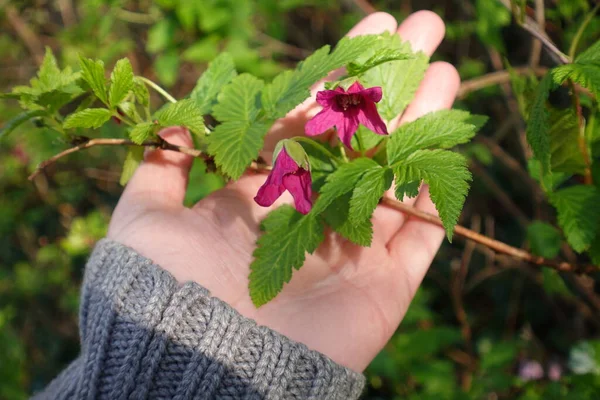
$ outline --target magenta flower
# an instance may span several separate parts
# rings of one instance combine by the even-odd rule
[[[308,159],[305,152],[299,144],[291,140],[287,140],[280,146],[278,145],[274,155],[276,159],[274,160],[273,167],[266,181],[260,188],[254,199],[257,204],[264,207],[271,206],[281,195],[286,189],[290,192],[294,199],[296,209],[303,214],[307,214],[312,209],[312,202],[311,198],[312,194],[312,181]]]
[[[321,134],[335,126],[340,139],[347,147],[351,148],[351,140],[358,128],[359,123],[376,133],[382,135],[388,135],[386,126],[379,115],[375,104],[382,99],[382,91],[381,87],[364,88],[359,82],[355,82],[346,91],[339,86],[333,90],[326,90],[317,92],[317,102],[324,108],[305,125],[305,132],[309,137]]]

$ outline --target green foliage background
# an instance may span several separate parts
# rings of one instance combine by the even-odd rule
[[[101,59],[110,67],[119,57],[129,57],[136,73],[159,82],[178,98],[191,91],[207,62],[224,50],[232,52],[237,69],[268,79],[326,43],[334,43],[372,8],[389,12],[400,20],[417,9],[433,9],[447,22],[447,38],[432,59],[448,61],[456,65],[464,82],[504,68],[504,61],[515,67],[529,64],[532,38],[513,22],[507,10],[492,0],[334,1],[265,0],[157,1],[105,0],[0,1],[0,92],[27,82],[34,75],[46,45],[54,49],[62,65],[78,66],[78,54]],[[600,391],[600,298],[596,281],[533,268],[455,239],[454,244],[445,243],[399,330],[366,372],[368,380],[367,399],[431,398],[458,399],[503,398],[543,399],[564,398],[598,399]],[[34,130],[26,123],[0,143],[0,274],[0,399],[20,399],[45,386],[78,352],[77,312],[82,268],[95,241],[104,236],[111,212],[122,190],[118,180],[126,150],[97,147],[72,156],[52,167],[32,184],[26,178],[39,162],[64,147],[52,131]],[[561,240],[560,231],[534,220],[557,221],[554,209],[540,199],[541,193],[528,175],[522,140],[524,130],[518,115],[519,107],[508,87],[493,85],[462,96],[456,106],[492,118],[475,142],[459,149],[469,157],[474,184],[459,222],[518,247],[524,246],[541,255],[553,258]],[[592,6],[587,0],[546,1],[546,30],[562,50],[567,48]],[[219,177],[204,173],[199,160],[192,173],[186,201],[191,204],[223,184]],[[583,50],[600,38],[600,17],[593,17],[579,45]],[[541,380],[525,381],[519,373],[530,361],[538,361],[546,373]],[[0,101],[0,127],[19,110],[14,101]],[[121,126],[115,123],[103,128],[100,135],[115,137]],[[559,90],[550,97],[554,105],[569,102],[567,95]],[[554,61],[543,52],[541,66],[554,67]],[[560,380],[549,379],[549,370],[560,369]],[[520,0],[528,8],[535,3]]]

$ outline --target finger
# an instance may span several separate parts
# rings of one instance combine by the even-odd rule
[[[138,168],[125,189],[121,202],[132,202],[165,206],[182,207],[187,186],[189,171],[193,161],[193,157],[170,150],[153,150],[146,153],[142,164]],[[176,145],[189,147],[194,146],[189,133],[186,129],[179,127],[171,127],[158,132],[160,136],[169,143]]]
[[[272,152],[277,142],[285,138],[291,137],[299,135],[304,135],[304,124],[319,111],[314,98],[316,92],[323,89],[325,81],[333,79],[343,73],[343,69],[331,72],[327,78],[314,85],[311,89],[312,96],[285,116],[285,117],[276,122],[265,139],[264,151],[260,153],[265,160],[270,161]],[[378,34],[386,32],[394,32],[397,27],[397,23],[394,17],[389,14],[382,12],[377,12],[366,17],[351,29],[346,36],[351,37],[369,34]]]
[[[397,32],[403,41],[410,41],[413,51],[422,51],[430,57],[444,38],[445,30],[445,26],[443,21],[436,13],[429,11],[418,11],[408,16],[402,23],[397,30]]]
[[[392,239],[388,245],[388,249],[393,260],[397,260],[397,267],[394,272],[402,275],[396,279],[403,279],[406,281],[410,297],[411,299],[421,283],[441,244],[445,234],[443,227],[420,220],[414,217],[410,217]],[[424,185],[421,189],[420,193],[415,204],[415,208],[431,214],[437,215],[437,211],[433,203],[430,198],[428,186]]]

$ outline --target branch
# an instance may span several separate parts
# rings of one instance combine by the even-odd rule
[[[600,272],[600,268],[592,265],[574,264],[563,261],[552,260],[534,255],[522,249],[517,248],[491,238],[457,224],[453,232],[457,235],[489,248],[498,253],[502,253],[537,266],[546,266],[561,272],[568,272],[582,274]],[[73,153],[96,146],[140,146],[178,152],[202,159],[209,162],[213,161],[212,157],[197,149],[174,145],[160,138],[154,141],[150,141],[138,144],[126,139],[91,139],[63,151],[41,163],[35,171],[30,175],[29,180],[33,179],[42,172],[44,168],[54,163],[61,158]],[[425,212],[396,200],[384,197],[380,202],[384,205],[429,223],[443,227],[442,222],[439,217]],[[270,171],[271,167],[254,161],[247,169],[258,172]]]
[[[503,70],[486,74],[486,75],[465,81],[461,84],[457,95],[458,99],[462,99],[472,92],[484,89],[491,86],[510,82],[510,75],[508,71]],[[530,73],[533,73],[537,76],[542,76],[546,73],[548,69],[544,67],[530,68],[532,67],[518,67],[513,69],[516,74],[522,75]]]
[[[571,59],[561,51],[558,48],[554,43],[547,35],[544,30],[540,28],[536,21],[526,15],[525,15],[522,23],[519,23],[521,27],[527,31],[533,36],[542,42],[556,61],[560,64],[566,64],[571,63]],[[512,11],[513,11],[510,0],[499,0],[505,7]],[[516,15],[517,22],[522,16],[520,15]],[[520,10],[515,10],[516,14],[520,13]]]

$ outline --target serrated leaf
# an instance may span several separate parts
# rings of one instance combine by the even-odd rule
[[[414,121],[404,124],[391,134],[388,141],[387,148],[388,163],[391,165],[407,157],[416,150],[422,149],[426,149],[434,147],[447,149],[459,144],[467,143],[476,133],[476,126],[466,122],[472,117],[468,112],[459,110],[443,110],[430,113]]]
[[[111,75],[111,83],[109,91],[109,103],[111,107],[115,107],[125,99],[129,91],[133,89],[134,83],[133,79],[134,77],[132,67],[128,59],[124,58],[117,61]]]
[[[283,117],[291,110],[310,96],[310,87],[324,77],[330,72],[347,64],[369,49],[381,39],[375,35],[366,35],[352,38],[346,37],[339,41],[333,52],[329,53],[330,47],[326,46],[319,49],[306,59],[300,63],[295,71],[286,71],[275,77],[272,83],[267,85],[263,91],[262,100],[268,119],[275,119]]]
[[[575,63],[580,64],[600,64],[600,41],[596,41],[593,45],[578,55],[575,59]]]
[[[566,64],[552,69],[550,72],[555,84],[560,85],[567,80],[571,80],[577,84],[590,90],[597,98],[600,97],[600,66],[593,64]]]
[[[248,74],[243,74],[238,76],[222,90],[218,97],[218,103],[213,109],[213,116],[221,122],[207,139],[209,153],[214,155],[216,164],[220,167],[223,172],[235,179],[240,177],[252,160],[256,158],[264,143],[264,137],[270,127],[269,123],[255,121],[260,107],[258,103],[260,92],[263,86],[262,81]]]
[[[331,204],[334,200],[353,190],[357,182],[366,171],[379,165],[370,158],[357,158],[348,163],[343,164],[333,173],[328,176],[325,184],[321,189],[320,195],[310,213],[317,215],[325,211]]]
[[[204,135],[204,118],[196,102],[190,99],[185,99],[174,103],[169,103],[155,113],[153,117],[162,127],[177,126],[181,126],[186,128],[195,135]]]
[[[233,59],[229,53],[222,53],[210,63],[207,69],[198,80],[196,85],[191,93],[190,98],[196,102],[202,114],[209,114],[217,100],[217,96],[223,87],[233,80],[237,75]]]
[[[472,179],[468,170],[466,158],[462,154],[444,150],[418,150],[394,168],[397,184],[403,184],[423,180],[428,184],[431,198],[439,214],[447,234],[447,238],[451,241],[454,227],[462,210],[469,188],[468,182]]]
[[[533,221],[527,228],[527,237],[533,254],[547,258],[554,258],[559,254],[562,241],[560,232],[556,228],[549,224],[541,221]]]
[[[411,48],[409,42],[402,42],[397,35],[387,36],[385,46],[407,54],[413,54],[413,58],[405,60],[387,62],[369,70],[362,76],[362,80],[366,87],[378,86],[382,88],[383,96],[377,107],[380,114],[385,120],[390,121],[402,112],[412,100],[428,66],[428,62],[429,58],[422,52],[414,53]]]
[[[137,102],[144,107],[148,107],[150,103],[150,94],[147,87],[143,81],[136,76],[134,79],[134,84],[132,89]]]
[[[305,254],[314,252],[324,238],[322,224],[317,217],[311,214],[304,216],[289,205],[285,205],[271,212],[263,222],[262,227],[266,232],[257,240],[257,247],[253,254],[254,260],[250,266],[249,284],[250,296],[255,306],[260,307],[274,298],[282,289],[284,284],[290,281],[293,269],[300,269],[305,261]]]
[[[111,118],[113,114],[110,110],[102,108],[89,108],[70,115],[64,120],[63,126],[65,129],[78,128],[98,128],[101,126]]]
[[[47,86],[52,87],[56,82],[60,78],[61,72],[57,64],[57,61],[50,47],[46,47],[45,51],[45,55],[42,63],[38,72],[38,81],[41,86]]]
[[[367,218],[357,222],[350,221],[350,201],[352,196],[352,192],[348,192],[340,197],[336,198],[327,208],[322,214],[326,222],[333,230],[344,238],[358,245],[366,247],[370,246],[372,241],[373,231],[371,220]]]
[[[366,219],[370,219],[372,214],[386,190],[391,186],[393,175],[392,171],[388,168],[384,167],[376,167],[366,171],[362,176],[355,187],[350,202],[350,210],[349,214],[350,222],[356,224],[362,222]]]
[[[120,183],[122,186],[126,185],[133,175],[135,171],[142,161],[144,154],[144,147],[138,146],[129,147],[124,163],[120,179]]]
[[[153,122],[145,122],[135,125],[129,132],[129,136],[132,141],[137,144],[141,144],[147,140],[152,136],[155,131],[157,127]]]
[[[108,104],[108,100],[104,67],[104,63],[100,60],[94,60],[83,57],[80,57],[81,77],[90,87],[94,93],[103,103]]]
[[[264,85],[263,81],[249,74],[242,74],[238,76],[222,90],[218,97],[218,104],[214,106],[213,112],[213,116],[221,122],[232,121],[253,121],[260,110],[260,93]]]
[[[7,136],[19,126],[31,119],[36,117],[40,117],[46,115],[46,112],[43,110],[33,110],[31,111],[26,111],[19,114],[14,117],[6,122],[0,129],[0,140]]]
[[[550,139],[551,167],[553,174],[562,172],[572,174],[583,174],[585,169],[585,163],[580,149],[578,140],[579,134],[579,126],[576,115],[573,109],[569,108],[565,110],[557,110],[551,107],[549,120],[550,128],[548,135]]]
[[[549,195],[550,203],[557,209],[558,215],[558,224],[562,228],[568,242],[573,249],[580,253],[588,249],[600,230],[600,190],[592,186],[582,185],[578,185],[559,190]]]
[[[320,192],[322,186],[323,186],[328,175],[335,171],[338,165],[338,161],[330,156],[337,151],[324,143],[319,143],[313,140],[306,140],[300,142],[309,158],[310,167],[313,191]]]
[[[404,182],[396,178],[395,189],[395,197],[401,201],[402,201],[405,196],[411,198],[418,196],[421,183],[421,181],[419,180]]]
[[[347,76],[357,76],[362,74],[371,69],[387,62],[405,60],[414,58],[414,54],[412,52],[391,48],[382,48],[384,49],[377,50],[376,53],[363,63],[350,62],[347,67]]]
[[[549,95],[554,86],[553,78],[551,73],[547,73],[540,82],[537,88],[535,98],[530,110],[526,133],[526,137],[535,157],[540,163],[542,176],[550,172],[550,164],[551,158],[549,132],[550,128],[549,123],[549,113],[546,104]]]

